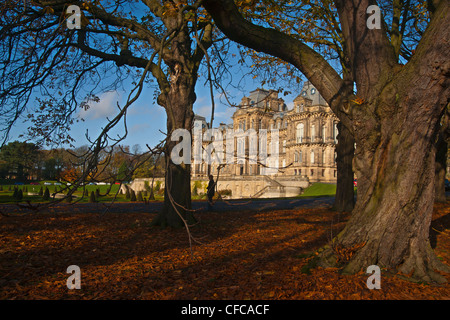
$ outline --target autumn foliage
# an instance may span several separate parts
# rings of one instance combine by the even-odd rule
[[[61,172],[60,177],[63,180],[61,181],[66,181],[72,183],[76,181],[81,175],[75,168],[71,167]]]
[[[325,208],[277,211],[265,211],[197,212],[198,223],[190,229],[194,240],[190,248],[186,232],[179,229],[149,227],[155,214],[145,213],[145,205],[130,204],[127,212],[96,213],[96,204],[75,205],[62,204],[60,208],[36,214],[0,218],[0,299],[271,299],[449,299],[450,285],[419,284],[409,281],[407,275],[394,275],[382,269],[381,290],[369,290],[366,285],[368,275],[363,272],[353,275],[341,275],[338,269],[324,269],[313,265],[317,250],[329,242],[344,225],[349,215],[340,215]],[[450,260],[449,204],[436,205],[431,229],[430,241],[438,257],[448,264]],[[69,290],[65,284],[69,276],[66,272],[67,267],[74,264],[81,267],[81,290]],[[344,260],[349,257],[351,250],[337,247]]]

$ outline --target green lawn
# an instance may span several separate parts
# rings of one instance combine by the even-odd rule
[[[316,183],[315,183],[310,186],[304,190],[304,192],[298,197],[301,198],[317,197],[326,196],[334,196],[336,193],[336,184]]]
[[[45,202],[42,198],[42,196],[36,195],[30,195],[27,193],[38,193],[42,186],[43,192],[47,186],[51,195],[56,191],[61,194],[59,191],[65,187],[64,185],[44,185],[44,181],[39,184],[41,185],[32,185],[28,184],[22,185],[1,185],[0,196],[0,203],[17,203],[18,201],[13,196],[14,186],[23,191],[23,197],[21,201],[23,203],[29,201],[33,203],[41,202]],[[119,188],[119,185],[112,185],[111,189],[108,195],[105,195],[110,187],[109,185],[87,185],[85,188],[89,195],[93,190],[94,192],[98,189],[101,196],[96,200],[99,202],[108,202],[113,200]],[[119,193],[114,201],[119,202],[126,202],[131,201],[123,195]],[[81,187],[73,194],[78,200],[83,196],[83,188]],[[80,202],[89,202],[89,196],[84,196]],[[155,193],[155,199],[160,200],[163,198]],[[62,193],[67,194],[67,189]],[[142,195],[148,199],[148,196]],[[51,196],[49,200],[53,200]]]
[[[331,196],[335,196],[336,192],[336,184],[320,183],[315,183],[310,186],[306,188],[302,194],[297,197],[300,198],[311,198],[316,197]],[[357,189],[358,188],[354,187],[354,191],[356,195]]]

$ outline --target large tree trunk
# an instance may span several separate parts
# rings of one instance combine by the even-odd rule
[[[449,136],[448,131],[450,130],[449,121],[449,115],[450,113],[448,107],[447,107],[441,122],[441,126],[438,134],[438,138],[436,144],[436,152],[435,175],[435,194],[436,192],[435,201],[438,202],[446,202],[445,181],[446,175],[447,161],[448,143],[447,141]]]
[[[356,143],[355,168],[358,184],[357,203],[345,228],[320,255],[322,265],[341,265],[347,273],[359,272],[372,265],[400,271],[426,281],[444,281],[434,270],[450,271],[449,267],[439,261],[430,246],[429,235],[434,199],[435,153],[433,147],[438,129],[438,122],[450,96],[450,63],[448,59],[450,32],[449,2],[445,0],[436,2],[437,6],[430,23],[410,61],[404,66],[399,65],[395,52],[382,22],[380,30],[367,28],[367,8],[372,2],[368,0],[353,1],[335,0],[345,44],[345,56],[351,64],[357,91],[357,99],[337,111],[335,106],[340,106],[344,84],[324,60],[300,42],[274,30],[253,25],[244,19],[230,1],[204,0],[204,5],[227,36],[254,49],[282,58],[298,67],[318,89],[333,109],[344,124],[353,131]]]
[[[438,117],[429,115],[416,115],[408,116],[403,112],[392,118],[386,119],[375,125],[379,127],[379,131],[369,125],[359,127],[357,138],[356,165],[358,180],[358,200],[351,217],[344,230],[333,240],[333,244],[323,254],[324,262],[334,264],[343,264],[345,272],[354,273],[374,265],[412,275],[416,278],[426,281],[440,281],[444,279],[433,270],[448,270],[436,257],[429,243],[429,231],[434,200],[434,160],[433,143],[436,133]],[[402,110],[410,106],[403,105]],[[422,108],[427,109],[425,103]]]
[[[338,135],[337,137],[338,143],[336,147],[337,181],[335,200],[333,205],[333,209],[339,212],[351,212],[353,209],[355,204],[354,193],[354,186],[353,182],[354,178],[353,165],[355,142],[351,128],[347,127],[342,121],[338,123]],[[344,87],[341,89],[340,94],[348,105],[348,101],[352,99],[353,95],[353,89],[354,85],[353,76],[349,63],[342,62],[343,68],[343,73]],[[335,111],[338,118],[344,118],[346,115],[339,111],[343,109],[343,105],[339,105],[337,106],[332,106]]]
[[[191,174],[190,161],[191,163],[190,150],[185,149],[181,152],[188,152],[189,157],[180,163],[172,160],[172,152],[175,146],[186,141],[172,141],[174,131],[178,129],[184,129],[191,136],[194,115],[193,110],[193,105],[196,99],[195,90],[195,86],[197,78],[197,69],[190,55],[191,43],[187,27],[180,29],[172,44],[172,54],[166,62],[170,69],[171,78],[169,88],[161,93],[158,98],[158,103],[166,108],[167,118],[167,137],[165,147],[165,162],[166,166],[165,177],[164,205],[162,210],[153,223],[155,225],[177,227],[187,226],[195,221],[191,206],[191,193],[190,184]],[[190,149],[191,141],[185,146]]]
[[[356,143],[355,166],[358,179],[358,193],[356,206],[345,228],[333,241],[332,245],[322,253],[322,262],[329,263],[343,262],[343,271],[352,273],[364,270],[371,265],[375,265],[407,274],[424,281],[446,281],[434,270],[450,271],[435,255],[430,245],[429,234],[434,201],[435,163],[434,145],[439,128],[439,122],[450,95],[449,85],[450,65],[444,52],[449,49],[448,42],[449,37],[448,4],[443,2],[435,20],[430,25],[412,59],[405,67],[391,66],[388,58],[376,65],[368,65],[366,73],[361,70],[355,75],[362,103],[353,105],[351,112],[355,120],[353,129]],[[379,50],[383,40],[376,38],[383,34],[369,33],[365,35],[355,33],[356,43],[360,42],[359,47],[348,54],[362,60],[366,50]],[[350,35],[358,29],[349,27],[365,23],[363,8],[353,8],[351,3],[343,1],[338,9],[348,24],[347,28]],[[390,57],[389,47],[372,57],[374,63],[384,55]],[[367,61],[356,62],[366,66]]]
[[[352,133],[340,122],[338,126],[339,133],[337,139],[338,139],[338,143],[336,147],[337,161],[337,184],[335,200],[333,207],[333,210],[340,212],[351,212],[353,209],[355,204],[354,193],[354,186],[353,182],[354,178],[353,167],[354,145],[354,139]]]
[[[176,165],[171,161],[170,157],[166,156],[166,170],[164,196],[164,205],[162,210],[153,224],[164,227],[168,226],[177,228],[186,226],[184,224],[191,225],[196,221],[191,210],[190,170],[190,165]]]
[[[195,222],[191,209],[191,194],[190,183],[191,175],[190,158],[188,163],[174,163],[171,157],[172,151],[176,145],[184,141],[171,141],[172,132],[177,129],[186,129],[191,135],[191,130],[193,119],[193,104],[195,100],[194,85],[195,87],[195,79],[186,74],[179,73],[172,81],[170,92],[167,94],[165,102],[167,113],[167,128],[168,136],[165,146],[165,179],[164,202],[163,209],[152,224],[162,226],[181,227]],[[184,153],[189,150],[183,150]]]

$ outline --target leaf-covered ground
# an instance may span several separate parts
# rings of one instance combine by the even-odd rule
[[[132,213],[133,208],[130,204],[129,212],[100,214],[87,212],[77,207],[69,207],[63,212],[34,213],[29,215],[0,218],[0,299],[227,299],[450,299],[450,285],[437,285],[414,283],[382,271],[380,290],[369,290],[366,285],[368,276],[362,272],[356,275],[341,275],[337,270],[317,268],[309,271],[305,267],[315,251],[326,244],[343,226],[349,215],[340,215],[325,208],[282,211],[256,211],[216,213],[201,212],[196,214],[199,223],[190,229],[194,238],[191,248],[186,230],[161,229],[148,226],[155,214],[141,213]],[[431,242],[437,254],[445,263],[450,264],[450,210],[448,204],[436,205],[431,232]],[[66,285],[69,275],[65,271],[69,265],[78,265],[81,270],[81,289],[69,290]],[[450,275],[445,276],[450,283]]]

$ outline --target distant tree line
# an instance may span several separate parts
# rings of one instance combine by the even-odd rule
[[[23,182],[27,181],[56,180],[68,182],[74,182],[82,175],[85,164],[84,156],[88,153],[88,146],[83,146],[73,149],[57,148],[48,150],[44,149],[33,143],[27,142],[14,141],[3,146],[0,150],[0,179],[6,180]],[[143,157],[139,150],[139,145],[134,145],[132,153],[129,146],[116,146],[101,153],[98,166],[94,173],[89,175],[87,180],[92,181],[99,181],[111,183],[119,181],[128,181],[135,178],[152,177],[152,176],[159,177],[164,175],[164,169],[163,160],[154,155],[146,155]],[[139,162],[135,160],[139,158]]]

